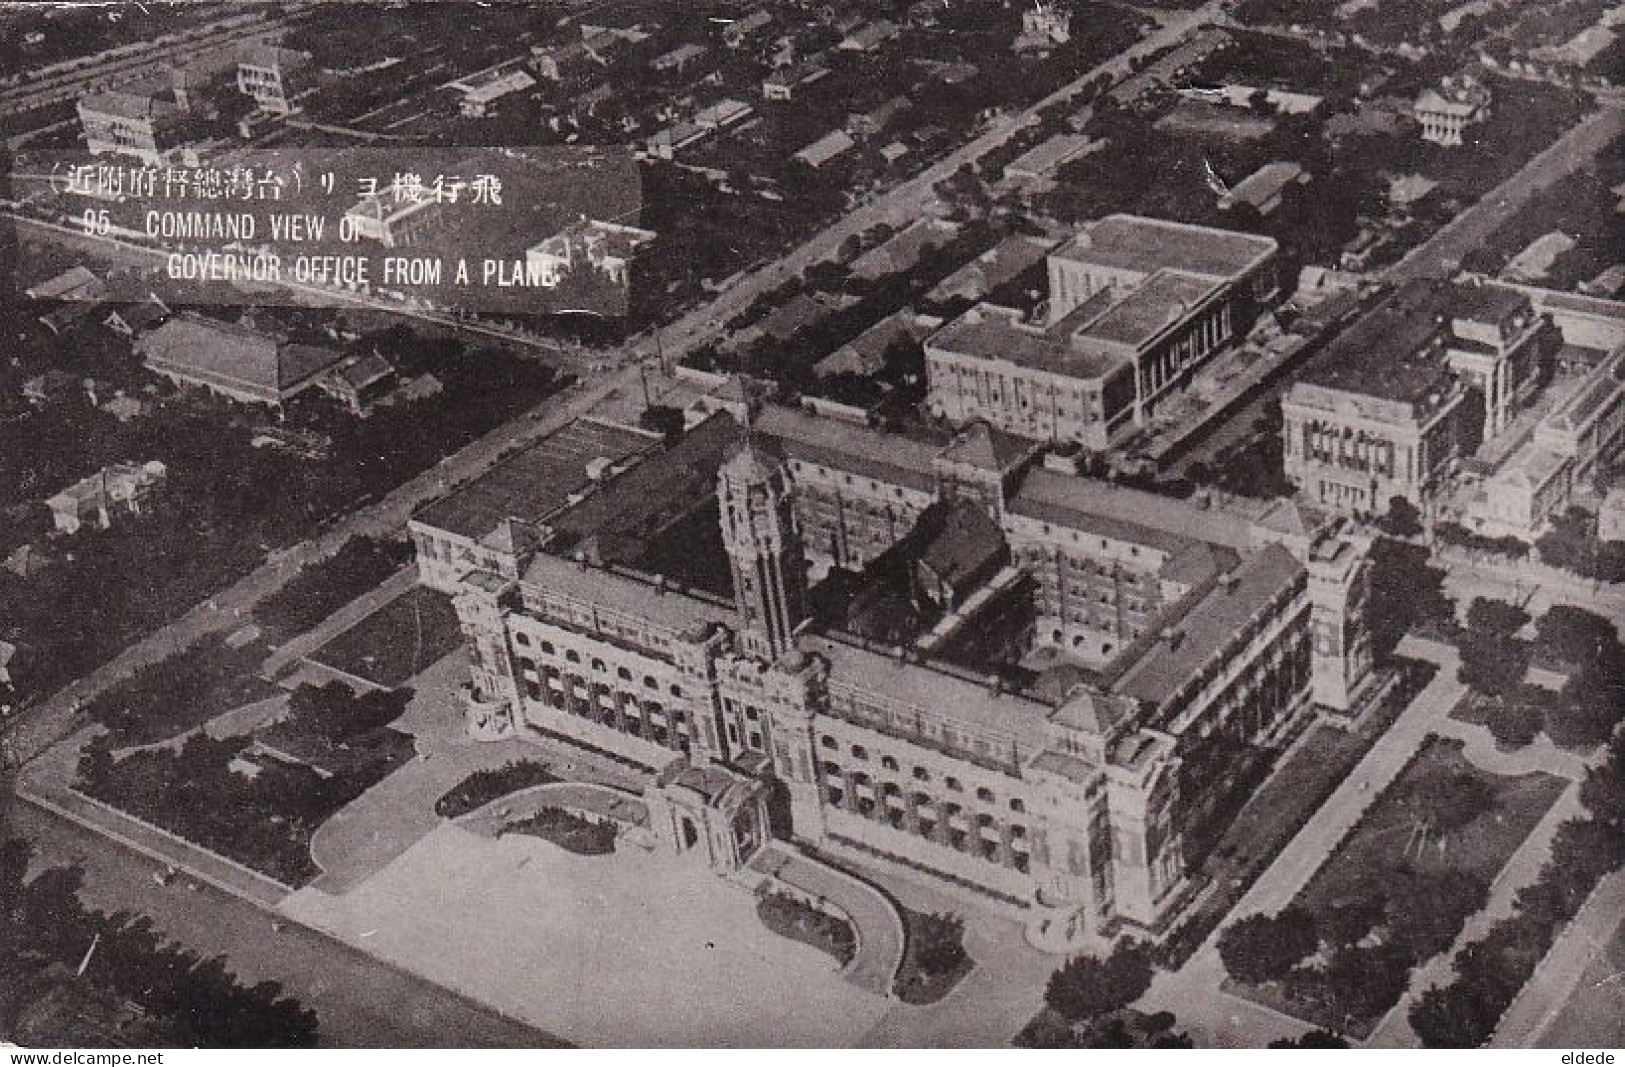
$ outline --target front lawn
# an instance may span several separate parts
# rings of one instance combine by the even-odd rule
[[[412,548],[408,541],[357,536],[350,539],[330,558],[305,566],[280,589],[264,599],[254,610],[255,618],[278,644],[312,629],[344,605],[378,586],[412,558]]]
[[[255,674],[266,653],[263,644],[255,641],[234,650],[219,636],[209,636],[187,649],[140,670],[127,679],[102,692],[84,707],[85,715],[108,729],[114,747],[134,747],[168,739],[200,726],[216,716],[240,706],[277,695],[281,691]]]
[[[1461,742],[1432,737],[1369,809],[1276,922],[1284,928],[1309,916],[1315,929],[1297,942],[1311,947],[1280,956],[1269,977],[1249,983],[1233,979],[1228,985],[1243,995],[1328,1028],[1364,1037],[1404,993],[1412,969],[1452,946],[1467,918],[1482,907],[1493,879],[1564,789],[1564,781],[1542,772],[1511,778],[1484,772],[1463,757]]]
[[[521,833],[542,838],[575,854],[587,856],[607,855],[614,852],[618,828],[611,820],[591,820],[556,807],[543,807],[533,815],[504,824],[499,833]]]
[[[290,886],[300,886],[319,875],[308,848],[315,831],[331,816],[416,755],[411,736],[383,725],[399,715],[406,693],[374,693],[357,699],[341,685],[320,688],[303,687],[291,697],[288,717],[253,736],[216,739],[197,732],[178,748],[146,748],[115,759],[107,736],[97,738],[82,752],[74,789]]]
[[[815,908],[796,897],[783,892],[770,892],[759,896],[756,911],[763,924],[779,935],[811,945],[832,956],[843,966],[852,959],[856,951],[856,938],[851,925],[847,921]]]
[[[906,938],[905,952],[893,986],[893,993],[905,1003],[919,1005],[935,1003],[948,994],[974,968],[975,963],[963,947],[963,920],[951,915],[922,913],[899,905],[905,926]]]
[[[460,627],[448,597],[418,585],[323,645],[309,657],[312,661],[385,688],[395,688],[457,648],[460,639]]]

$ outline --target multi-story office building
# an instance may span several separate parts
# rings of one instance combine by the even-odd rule
[[[958,424],[982,419],[1005,430],[1041,440],[1074,441],[1100,451],[1148,420],[1161,400],[1245,329],[1254,311],[1277,292],[1274,240],[1260,236],[1126,215],[1100,218],[1050,254],[1048,308],[1030,321],[1014,309],[978,304],[925,342],[931,411]]]
[[[89,152],[94,155],[113,154],[130,156],[149,166],[161,166],[176,159],[185,142],[186,112],[166,96],[118,90],[109,90],[79,97],[77,109]]]
[[[599,565],[543,538],[506,574],[471,563],[457,579],[455,600],[471,653],[468,722],[475,736],[564,735],[650,767],[651,811],[676,848],[700,850],[724,871],[746,862],[760,838],[765,810],[753,800],[769,787],[786,795],[788,820],[774,831],[977,898],[1048,929],[1163,928],[1185,898],[1184,838],[1192,812],[1229,788],[1227,744],[1270,739],[1314,700],[1347,709],[1368,672],[1363,616],[1363,547],[1331,530],[1294,545],[1244,518],[1035,468],[1033,448],[983,427],[940,451],[876,432],[770,409],[708,459],[652,454],[618,478],[666,479],[673,461],[710,477],[732,596],[690,589],[619,564]],[[1089,656],[1049,671],[1028,689],[844,634],[807,618],[805,586],[809,551],[821,537],[833,550],[856,543],[865,554],[891,546],[933,502],[986,509],[1019,567],[1056,573],[1040,580],[1060,637],[1038,626],[1039,640],[1071,650],[1070,633],[1090,634]],[[549,525],[564,529],[618,480],[611,479]],[[1104,597],[1119,609],[1110,624],[1092,607]],[[1109,649],[1095,636],[1109,625],[1122,643]],[[1091,605],[1082,615],[1063,606],[1075,595]],[[708,433],[732,423],[721,414],[703,424]],[[675,530],[686,520],[654,504]]]
[[[1393,497],[1404,497],[1429,514],[1456,460],[1472,455],[1484,438],[1500,434],[1537,388],[1555,333],[1523,296],[1503,288],[1418,280],[1408,284],[1329,343],[1283,399],[1285,471],[1311,502],[1347,513],[1367,515],[1385,513]]]

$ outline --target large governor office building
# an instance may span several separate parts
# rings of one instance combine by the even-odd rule
[[[1315,706],[1348,710],[1369,688],[1365,546],[1340,528],[1262,521],[1087,480],[1043,467],[1039,447],[979,424],[944,449],[778,407],[738,420],[719,410],[664,450],[626,430],[573,427],[577,449],[558,462],[590,468],[593,477],[563,478],[512,470],[529,452],[419,512],[411,524],[424,583],[452,593],[472,659],[465,711],[474,737],[563,736],[650,767],[650,807],[663,841],[726,872],[747,861],[765,836],[768,805],[752,798],[776,795],[774,832],[998,907],[1036,926],[1107,934],[1128,924],[1154,934],[1166,928],[1188,895],[1183,835],[1197,811],[1221,806],[1238,743],[1272,740]],[[1033,583],[1028,650],[1048,650],[1060,663],[1023,689],[908,648],[887,647],[809,619],[808,574],[816,567],[856,567],[908,533],[932,505],[979,512],[990,521],[948,524],[948,530],[978,530],[994,566],[974,568],[975,581]],[[699,553],[694,516],[710,524],[731,598],[631,567],[649,545],[679,529],[684,553]]]

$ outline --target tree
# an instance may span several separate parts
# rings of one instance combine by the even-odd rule
[[[1519,606],[1494,598],[1476,597],[1470,605],[1467,615],[1468,625],[1472,630],[1499,637],[1511,638],[1531,620],[1529,614]]]
[[[1430,987],[1413,1005],[1409,1013],[1409,1021],[1425,1048],[1477,1048],[1492,1034],[1500,1013],[1476,991],[1460,980],[1444,987]]]
[[[1497,700],[1505,700],[1520,689],[1527,674],[1531,651],[1527,642],[1495,633],[1470,629],[1462,635],[1459,646],[1461,660],[1457,679],[1479,694]]]
[[[685,419],[682,410],[673,406],[654,404],[645,408],[639,415],[638,424],[644,429],[661,434],[668,445],[682,435]]]
[[[1595,669],[1582,669],[1571,676],[1547,711],[1545,731],[1554,743],[1565,748],[1586,749],[1607,741],[1625,712],[1625,707],[1620,706],[1616,692],[1603,672]]]
[[[1568,604],[1558,604],[1552,606],[1539,621],[1537,629],[1539,642],[1549,654],[1561,660],[1578,665],[1598,663],[1619,658],[1620,644],[1617,629],[1608,619],[1588,609]]]
[[[923,915],[913,931],[918,938],[916,957],[921,969],[928,974],[935,975],[947,974],[960,967],[967,958],[963,943],[964,923],[963,918],[947,913]]]
[[[1371,628],[1373,653],[1382,659],[1390,655],[1406,632],[1422,621],[1447,622],[1454,619],[1454,608],[1443,588],[1444,571],[1430,565],[1427,549],[1423,546],[1387,538],[1376,538],[1371,553],[1371,594],[1368,611]]]
[[[1051,975],[1045,993],[1046,1003],[1066,1019],[1076,1021],[1094,1018],[1121,1010],[1141,997],[1150,986],[1152,975],[1150,953],[1141,943],[1125,940],[1118,943],[1111,955],[1104,960],[1089,956],[1074,957]]]
[[[1420,510],[1406,497],[1396,494],[1390,499],[1387,513],[1378,520],[1377,524],[1385,532],[1395,538],[1407,539],[1422,535],[1424,528],[1422,524]]]
[[[1531,743],[1544,727],[1545,717],[1543,710],[1537,705],[1522,699],[1514,699],[1497,703],[1489,711],[1485,724],[1499,746],[1509,749],[1521,748]]]
[[[1349,1049],[1348,1041],[1337,1034],[1327,1029],[1315,1029],[1307,1032],[1296,1039],[1279,1039],[1268,1044],[1269,1049]]]
[[[1218,944],[1219,955],[1228,973],[1238,980],[1256,985],[1284,978],[1293,968],[1318,947],[1319,936],[1312,918],[1300,909],[1289,907],[1275,916],[1253,915],[1232,924],[1221,934]]]

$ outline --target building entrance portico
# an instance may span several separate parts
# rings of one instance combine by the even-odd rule
[[[645,793],[650,815],[650,825],[663,849],[673,854],[697,857],[718,874],[729,875],[748,863],[768,839],[768,786],[764,782],[716,764],[693,766],[680,759],[661,772]]]

